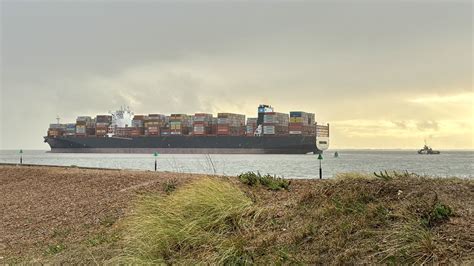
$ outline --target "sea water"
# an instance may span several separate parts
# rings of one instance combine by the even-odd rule
[[[438,155],[420,155],[414,150],[338,150],[339,158],[334,157],[334,150],[324,152],[321,162],[323,173],[323,178],[332,178],[338,173],[352,172],[371,173],[385,170],[408,171],[423,175],[443,177],[451,177],[474,178],[473,168],[474,162],[474,151],[443,151]],[[249,171],[259,172],[263,174],[270,174],[288,178],[319,178],[319,172],[320,162],[317,155],[259,155],[225,154],[221,155],[215,154],[208,155],[202,154],[159,154],[156,158],[159,171],[170,171],[182,173],[200,173],[226,175],[235,175]],[[46,151],[32,150],[24,150],[22,154],[24,164],[29,164],[94,167],[120,169],[154,170],[155,157],[151,154],[93,154],[51,153]],[[19,151],[7,150],[0,150],[0,163],[18,163],[20,156]]]

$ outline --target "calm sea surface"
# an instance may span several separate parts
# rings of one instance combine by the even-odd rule
[[[415,150],[338,150],[340,158],[334,158],[334,151],[327,151],[323,156],[322,164],[323,168],[323,177],[329,178],[338,173],[349,172],[365,172],[369,173],[382,170],[397,170],[402,171],[406,170],[420,174],[444,177],[449,177],[453,176],[469,178],[474,178],[473,166],[474,162],[474,151],[442,151],[440,155],[418,155]],[[315,155],[183,155],[160,154],[157,158],[159,171],[168,171],[192,173],[214,173],[226,175],[235,175],[248,171],[258,171],[262,173],[268,173],[290,178],[318,178],[319,161]],[[36,164],[69,166],[74,165],[78,166],[125,169],[154,170],[154,155],[140,154],[69,154],[49,153],[45,151],[27,150],[23,154],[23,164]],[[0,163],[19,163],[19,151],[0,150]]]

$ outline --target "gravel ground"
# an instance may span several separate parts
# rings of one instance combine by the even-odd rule
[[[146,192],[157,191],[163,192],[163,187],[172,180],[177,185],[199,175],[162,172],[125,171],[115,170],[99,170],[53,167],[10,166],[0,165],[0,207],[2,211],[0,217],[0,263],[31,260],[53,253],[59,252],[67,246],[80,245],[99,232],[109,231],[116,220],[123,216],[132,198],[138,194]]]
[[[434,198],[454,208],[454,216],[430,229],[430,235],[434,240],[432,247],[439,263],[472,264],[474,231],[473,213],[474,203],[474,185],[468,180],[438,178],[434,179],[402,178],[391,180],[359,178],[354,174],[350,178],[327,180],[292,180],[289,191],[270,191],[262,186],[250,187],[241,183],[235,178],[223,177],[239,186],[259,207],[264,209],[269,216],[258,223],[255,231],[240,236],[245,244],[264,250],[267,257],[261,257],[262,261],[275,261],[274,254],[280,254],[278,247],[293,248],[292,252],[303,261],[334,264],[338,261],[371,262],[364,254],[374,254],[373,243],[384,244],[383,240],[397,232],[396,222],[402,223],[407,214],[414,215],[423,211],[426,206],[431,207]],[[122,254],[126,246],[121,238],[123,230],[123,217],[133,212],[133,199],[152,192],[165,194],[191,180],[203,176],[183,173],[89,169],[62,167],[0,165],[0,265],[24,263],[69,264],[100,264]],[[342,213],[338,211],[341,200],[346,199],[349,205],[366,195],[371,195],[372,201],[365,203],[366,211],[362,213]],[[397,219],[371,227],[372,210],[379,210],[373,206],[381,207]],[[360,234],[364,230],[381,233],[367,238]],[[351,233],[344,234],[347,223],[357,229]],[[333,218],[321,219],[320,213],[333,214]],[[325,250],[328,245],[339,250]],[[297,241],[307,235],[303,244]]]

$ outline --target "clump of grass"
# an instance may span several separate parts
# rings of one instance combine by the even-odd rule
[[[64,244],[60,243],[56,244],[53,244],[48,246],[45,252],[48,255],[55,255],[61,252],[66,249],[66,246]]]
[[[102,217],[99,221],[100,225],[104,226],[105,227],[110,227],[116,222],[117,218],[111,215],[106,215],[108,216]]]
[[[383,180],[388,181],[398,178],[418,178],[421,177],[417,174],[408,172],[407,170],[403,171],[404,172],[393,171],[390,173],[386,170],[382,171],[378,172],[380,173],[374,172],[374,176]]]
[[[434,206],[429,216],[429,224],[432,225],[449,219],[449,217],[453,215],[453,211],[452,211],[451,207],[440,202],[437,202]]]
[[[167,179],[163,185],[163,191],[168,194],[176,190],[177,184],[177,180],[175,179],[169,179],[168,181]]]
[[[195,181],[167,196],[149,196],[141,198],[136,204],[135,211],[126,223],[128,237],[127,242],[129,247],[127,256],[120,258],[123,263],[182,263],[186,264],[201,261],[205,261],[212,264],[219,263],[229,263],[247,261],[248,257],[245,250],[245,245],[235,245],[238,241],[238,232],[247,228],[243,218],[253,215],[252,201],[240,190],[234,185],[222,180],[208,178]]]
[[[262,176],[260,173],[248,172],[239,175],[238,177],[241,182],[250,186],[262,185],[267,187],[271,190],[275,190],[288,189],[290,184],[290,181],[285,179],[274,176],[267,174]]]
[[[411,218],[403,223],[397,224],[392,230],[392,234],[388,235],[387,240],[386,248],[382,253],[387,254],[383,260],[387,262],[397,263],[404,263],[424,264],[434,260],[436,256],[436,250],[437,246],[435,237],[429,228],[420,223],[418,219]]]
[[[447,220],[453,215],[453,211],[451,207],[439,201],[437,194],[435,193],[434,203],[430,204],[426,201],[420,201],[414,204],[415,210],[406,209],[407,213],[405,219],[401,219],[391,228],[392,233],[387,237],[388,241],[388,248],[383,253],[388,255],[383,260],[393,263],[400,263],[404,264],[408,263],[419,264],[431,263],[437,261],[442,248],[443,248],[437,235],[433,233],[432,229]]]
[[[435,203],[430,207],[432,208],[427,208],[421,215],[420,221],[424,226],[429,227],[433,227],[442,223],[448,220],[453,215],[453,211],[450,206],[447,205],[441,202],[436,199]]]

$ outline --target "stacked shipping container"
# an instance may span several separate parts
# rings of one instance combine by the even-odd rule
[[[263,134],[266,135],[287,135],[288,133],[288,129],[289,119],[288,114],[282,113],[272,112],[268,112],[264,114],[263,127]]]
[[[244,135],[245,129],[245,115],[240,114],[226,113],[218,113],[217,130],[217,135],[221,135],[240,136]]]
[[[218,127],[218,119],[217,117],[213,117],[212,120],[211,134],[213,135],[217,135]]]
[[[258,118],[247,118],[246,129],[246,135],[249,136],[253,136],[257,127],[257,122]]]
[[[170,134],[173,135],[185,135],[189,134],[189,129],[192,128],[192,117],[185,114],[171,114],[169,122],[171,131]]]
[[[91,127],[94,123],[90,116],[78,116],[76,120],[76,136],[85,136],[89,135],[86,133],[91,133],[90,130]]]
[[[65,124],[50,124],[48,131],[48,136],[53,137],[61,136],[65,135],[66,130],[67,128]]]
[[[138,119],[143,118],[144,132],[145,136],[159,136],[161,132],[161,127],[165,126],[166,124],[166,116],[162,114],[150,114],[146,117],[138,117]],[[137,122],[135,123],[139,124],[141,123]]]
[[[105,136],[109,131],[109,127],[112,121],[112,116],[108,115],[98,115],[96,116],[95,127],[95,132],[96,136]]]
[[[311,135],[315,134],[315,116],[313,113],[309,113],[298,111],[297,111],[290,112],[289,130],[289,134],[296,135]]]
[[[262,126],[263,135],[316,135],[314,134],[328,135],[328,127],[317,127],[315,121],[315,114],[298,111],[290,112],[290,115],[283,113],[274,112],[273,108],[269,106],[265,107],[259,108],[259,118],[249,118],[245,122],[245,115],[232,113],[218,113],[217,118],[211,114],[205,113],[197,113],[193,115],[179,114],[172,114],[168,116],[160,114],[138,115],[134,116],[130,127],[118,127],[112,128],[112,116],[108,115],[98,115],[93,119],[88,116],[82,116],[78,117],[75,124],[51,124],[48,130],[48,136],[94,136],[102,137],[113,131],[117,136],[126,137],[179,135],[188,135],[205,136],[209,135],[248,136],[253,136],[260,122]]]
[[[76,124],[72,123],[68,123],[67,125],[66,123],[66,130],[64,134],[66,136],[75,136],[76,132]]]
[[[197,113],[194,115],[193,124],[193,135],[207,135],[212,134],[212,128],[213,116],[212,114],[202,113]]]
[[[144,115],[134,115],[134,117],[132,120],[132,128],[131,135],[132,137],[136,137],[141,136],[145,134],[145,122],[148,117]]]

